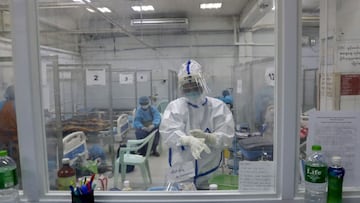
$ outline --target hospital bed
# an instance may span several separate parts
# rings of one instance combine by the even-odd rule
[[[115,142],[122,142],[125,138],[127,134],[131,127],[129,120],[129,118],[128,114],[123,113],[117,118],[116,123],[116,134],[114,136]]]

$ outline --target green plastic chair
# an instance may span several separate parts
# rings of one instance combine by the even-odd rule
[[[163,114],[166,108],[169,103],[169,101],[167,100],[163,100],[159,102],[157,106],[158,111],[162,114]]]
[[[129,140],[128,139],[126,148],[120,148],[118,157],[115,161],[114,182],[114,187],[118,187],[118,182],[119,168],[121,164],[121,177],[122,181],[124,181],[126,176],[126,171],[127,165],[137,165],[140,167],[144,182],[147,185],[152,183],[151,175],[148,160],[151,151],[151,147],[153,143],[155,135],[156,131],[158,130],[155,130],[145,138],[138,140]],[[136,154],[131,154],[131,152],[135,152],[142,148],[144,145],[148,144],[147,150],[145,156],[140,155]]]

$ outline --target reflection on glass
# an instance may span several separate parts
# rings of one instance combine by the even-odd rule
[[[299,178],[299,183],[303,184],[303,165],[306,158],[306,150],[307,144],[306,142],[308,134],[308,123],[309,113],[317,108],[318,102],[318,96],[317,98],[318,90],[318,83],[319,55],[319,31],[320,6],[319,2],[304,1],[302,3],[302,41],[301,54],[302,52],[301,65],[302,63],[301,70],[299,76],[299,81],[302,81],[299,86],[302,97],[299,101],[301,102],[299,119],[300,123],[299,125],[300,127],[298,135],[299,135],[299,169],[300,173]]]
[[[220,7],[200,9],[201,0],[190,1],[186,5],[180,0],[168,1],[164,0],[148,1],[144,3],[127,0],[97,1],[82,1],[38,0],[40,34],[42,99],[44,108],[50,190],[57,190],[57,171],[62,167],[61,158],[70,158],[70,166],[75,169],[78,180],[94,174],[98,190],[119,190],[123,189],[124,178],[113,178],[117,174],[129,180],[133,190],[180,190],[207,189],[210,184],[218,184],[219,190],[234,190],[248,186],[260,193],[266,190],[255,183],[270,181],[258,179],[250,168],[275,168],[273,149],[274,113],[276,106],[274,99],[274,90],[276,86],[276,68],[274,64],[274,27],[275,12],[271,1],[224,1]],[[194,105],[203,106],[198,101],[205,98],[205,91],[212,108],[221,108],[222,111],[207,110],[197,114],[195,109],[179,119],[172,110],[176,102],[187,98]],[[178,76],[182,64],[192,59],[202,65],[203,77],[197,77],[195,83],[184,85],[188,81]],[[200,136],[199,146],[207,146],[211,152],[190,152],[192,141],[177,143],[175,126],[188,137]],[[164,127],[156,137],[155,144],[143,151],[133,150],[133,143],[150,143],[144,142],[159,125]],[[187,174],[189,182],[175,180],[168,184],[172,172]],[[138,114],[142,109],[141,98],[146,98],[151,111],[140,119]],[[275,170],[266,170],[272,184],[267,185],[270,191],[274,191]],[[180,168],[169,166],[169,157],[174,161],[189,161]],[[250,175],[254,177],[238,186],[238,179]],[[147,170],[141,170],[140,161],[145,157]],[[185,102],[181,113],[186,113],[189,104]],[[198,181],[193,181],[195,175],[202,176]],[[183,145],[185,155],[177,149]],[[241,166],[249,168],[239,174]],[[154,121],[159,112],[160,123]],[[193,154],[202,158],[195,162]],[[218,145],[209,144],[209,140],[215,141]],[[131,165],[129,161],[139,160]],[[153,152],[146,155],[150,148]],[[210,170],[209,174],[200,175]],[[200,97],[196,92],[201,90]]]
[[[0,14],[1,29],[0,34],[0,44],[1,48],[0,61],[0,150],[7,150],[9,156],[13,158],[16,161],[20,187],[21,187],[21,179],[20,160],[18,138],[16,115],[15,98],[14,85],[14,71],[12,61],[12,51],[11,30],[11,26],[9,5],[9,1],[5,0],[6,1],[0,1],[0,5],[1,9]]]

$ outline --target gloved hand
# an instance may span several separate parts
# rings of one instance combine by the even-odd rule
[[[190,147],[192,155],[196,160],[201,158],[200,155],[202,151],[205,151],[206,153],[210,153],[211,151],[205,143],[205,139],[203,138],[196,138],[192,136],[184,136],[180,137],[180,143],[183,145],[187,145]]]
[[[155,127],[152,123],[151,125],[147,127],[149,133],[150,132],[155,128]]]
[[[145,130],[143,131],[149,132],[147,127],[142,127],[141,130]]]
[[[204,138],[207,143],[214,144],[216,143],[216,134],[212,133],[208,133],[201,131],[203,130],[197,129],[192,129],[194,130],[190,130],[190,134],[194,137],[199,138]]]

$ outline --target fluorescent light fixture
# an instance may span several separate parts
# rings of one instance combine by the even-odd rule
[[[94,13],[96,11],[90,8],[86,8],[89,12]]]
[[[136,29],[138,29],[147,30],[145,29],[151,30],[158,29],[162,29],[166,28],[166,30],[184,30],[188,29],[188,24],[189,26],[188,19],[186,18],[155,18],[153,19],[133,19],[130,21],[130,25]]]
[[[99,7],[97,8],[100,12],[105,13],[111,13],[111,10],[109,8],[105,7]]]
[[[135,11],[137,12],[146,11],[154,11],[154,7],[151,5],[142,5],[140,6],[134,6],[130,7]]]
[[[130,24],[132,25],[130,26],[150,25],[179,25],[188,24],[188,19],[186,18],[158,18],[154,19],[132,19]]]
[[[222,3],[202,3],[201,5],[200,3],[200,8],[203,9],[218,9],[222,7]]]
[[[79,3],[84,4],[84,1],[89,2],[87,3],[91,3],[91,0],[73,0],[75,2]]]

